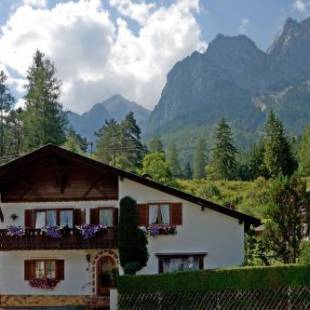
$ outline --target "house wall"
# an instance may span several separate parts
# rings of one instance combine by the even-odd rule
[[[135,199],[137,203],[158,202],[183,202],[183,225],[177,227],[177,234],[153,237],[149,237],[149,242],[148,247],[150,256],[147,266],[138,272],[141,274],[153,274],[158,273],[158,260],[155,253],[179,253],[202,252],[208,252],[204,259],[204,269],[223,267],[235,266],[243,263],[244,255],[244,225],[239,223],[239,220],[207,208],[202,211],[201,207],[187,201],[178,198],[127,179],[123,179],[119,185],[119,199],[128,195]]]
[[[93,294],[94,282],[92,260],[89,264],[86,259],[87,254],[91,254],[91,261],[100,250],[36,250],[32,251],[16,251],[0,252],[0,294],[16,295],[86,295]],[[90,217],[90,208],[109,206],[114,207],[118,205],[118,201],[80,201],[78,202],[62,202],[4,203],[0,204],[5,219],[4,223],[0,223],[0,229],[4,229],[11,225],[19,225],[24,226],[24,214],[26,209],[74,208],[86,210],[86,223],[89,223]],[[59,282],[55,289],[51,290],[44,290],[31,287],[28,282],[24,280],[24,261],[30,259],[65,259],[65,280]],[[11,215],[15,214],[19,217],[14,221],[12,220]]]

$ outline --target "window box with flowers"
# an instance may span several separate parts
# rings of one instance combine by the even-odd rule
[[[49,290],[53,290],[61,280],[64,280],[64,260],[39,259],[34,259],[32,260],[26,260],[24,263],[25,280],[29,281],[29,285],[34,288]]]

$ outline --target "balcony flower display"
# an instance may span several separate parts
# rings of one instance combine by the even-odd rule
[[[47,226],[49,227],[45,227],[41,229],[41,230],[46,232],[47,236],[57,239],[58,239],[62,237],[61,228],[58,226]]]
[[[23,236],[25,232],[23,227],[19,226],[10,225],[12,226],[8,226],[7,230],[8,230],[7,234],[10,236]]]
[[[29,281],[30,286],[35,288],[44,289],[50,289],[50,290],[54,289],[57,285],[59,281],[55,279],[51,279],[45,278],[43,279],[33,279]]]
[[[152,225],[147,228],[148,232],[151,235],[149,236],[155,237],[159,235],[172,235],[177,233],[176,228],[175,226],[160,226]]]
[[[106,229],[106,227],[102,225],[84,224],[85,225],[77,226],[77,229],[81,230],[80,231],[80,233],[84,240],[87,240],[93,238],[97,233],[98,232],[104,230],[102,229]]]

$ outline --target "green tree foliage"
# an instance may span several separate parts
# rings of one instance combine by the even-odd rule
[[[308,240],[309,241],[304,241],[301,247],[300,255],[298,261],[299,263],[307,265],[310,265],[310,241]]]
[[[185,178],[189,180],[192,179],[193,175],[192,169],[190,164],[191,163],[187,162],[184,168],[183,174]]]
[[[310,125],[308,125],[305,129],[299,147],[298,152],[299,166],[298,168],[301,175],[306,176],[310,176]]]
[[[152,138],[151,138],[148,144],[148,148],[150,153],[163,152],[164,152],[163,144],[162,143],[160,138],[156,136]]]
[[[26,88],[27,92],[25,97],[26,103],[25,111],[22,116],[24,135],[23,143],[25,152],[49,143],[53,143],[59,145],[64,143],[66,138],[65,136],[66,116],[62,109],[62,105],[59,103],[60,89],[60,81],[55,77],[56,71],[53,63],[48,59],[40,51],[36,51],[32,64],[28,71]]]
[[[105,122],[103,126],[96,134],[97,137],[96,158],[101,161],[119,168],[131,171],[136,171],[141,165],[142,160],[145,153],[145,149],[141,141],[141,131],[137,124],[132,112],[130,112],[122,122],[118,123],[113,119]]]
[[[263,162],[266,169],[270,177],[276,177],[280,175],[292,175],[296,168],[296,162],[293,156],[289,142],[285,135],[283,126],[281,121],[277,118],[272,110],[269,113],[265,128],[264,143],[264,153]]]
[[[6,152],[9,156],[16,157],[20,155],[22,151],[22,143],[24,135],[23,133],[23,129],[21,117],[23,112],[21,108],[19,108],[15,110],[11,110],[7,116],[6,121],[7,126],[6,127],[6,134],[8,150]]]
[[[80,154],[84,154],[87,152],[88,142],[87,144],[87,139],[78,134],[71,128],[69,128],[66,137],[66,141],[63,146],[65,148],[73,152]]]
[[[175,179],[175,177],[180,177],[182,174],[178,158],[178,154],[177,149],[175,143],[173,143],[169,145],[167,153],[167,159],[170,165],[172,175]]]
[[[148,174],[156,181],[163,183],[168,183],[170,182],[172,177],[171,168],[169,163],[165,158],[165,157],[164,153],[160,152],[155,152],[157,153],[150,153],[145,156],[142,162],[142,167],[140,171],[140,174]]]
[[[204,139],[202,138],[200,138],[195,149],[194,155],[193,170],[193,178],[196,179],[201,179],[205,177],[205,167],[207,162],[206,147],[206,143]]]
[[[295,263],[300,251],[300,246],[302,239],[303,227],[301,221],[302,217],[308,218],[307,214],[309,211],[309,195],[306,191],[306,183],[295,176],[290,178],[282,176],[273,181],[270,192],[270,203],[265,215],[268,220],[265,224],[265,229],[263,237],[267,242],[270,249],[283,263]]]
[[[219,179],[224,179],[228,180],[236,178],[236,158],[237,150],[233,143],[232,134],[230,126],[226,122],[223,118],[219,123],[216,129],[214,138],[215,142],[214,148],[212,150],[212,157],[210,166],[212,173],[212,177]]]
[[[147,248],[147,244],[148,242],[145,234],[138,226],[138,213],[137,208],[136,201],[128,196],[121,199],[120,204],[120,213],[118,231],[118,243],[120,259],[120,263],[124,270],[125,274],[135,274],[139,270],[146,265],[149,256]]]
[[[10,112],[15,101],[13,96],[12,96],[8,87],[6,84],[7,80],[7,76],[5,75],[4,71],[0,71],[0,157],[2,158],[6,153],[6,152],[9,148],[9,141],[6,140],[7,135],[6,133],[8,124],[7,121],[7,116],[9,112]]]

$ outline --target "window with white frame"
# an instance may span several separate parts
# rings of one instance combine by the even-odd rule
[[[104,226],[111,227],[114,225],[114,219],[113,221],[114,215],[114,210],[111,208],[102,208],[100,209],[99,210],[99,224]]]

